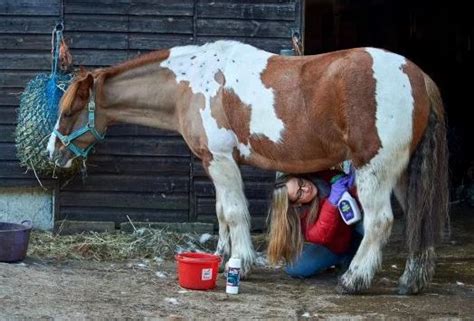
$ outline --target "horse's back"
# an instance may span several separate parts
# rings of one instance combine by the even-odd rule
[[[316,170],[331,166],[345,159],[351,159],[358,166],[368,163],[382,147],[395,149],[408,146],[421,137],[428,112],[428,103],[423,72],[415,65],[400,55],[376,48],[355,48],[311,56],[291,57],[275,55],[245,44],[231,41],[224,41],[199,47],[193,46],[180,49],[168,66],[176,70],[177,81],[188,81],[194,95],[200,93],[206,98],[200,113],[211,152],[228,152],[234,150],[241,161],[260,167],[296,172]]]
[[[249,142],[254,159],[260,159],[262,163],[276,159],[284,159],[288,164],[292,162],[299,164],[286,169],[297,171],[315,169],[325,166],[330,166],[344,159],[352,159],[355,164],[359,166],[367,163],[375,156],[382,146],[393,149],[410,147],[412,140],[418,141],[424,129],[425,120],[428,110],[428,104],[422,71],[415,65],[400,55],[376,48],[355,48],[311,56],[298,57],[270,56],[261,77],[261,82],[265,88],[271,89],[272,103],[260,104],[242,107],[245,113],[236,113],[235,102],[238,98],[224,99],[224,108],[229,116],[229,127],[237,129],[239,140]],[[258,125],[279,129],[273,137],[268,136],[262,131],[258,131]],[[252,112],[257,107],[273,116],[253,117]],[[226,105],[225,101],[234,101],[233,105]],[[238,130],[247,127],[248,131]],[[231,92],[223,95],[235,95]]]

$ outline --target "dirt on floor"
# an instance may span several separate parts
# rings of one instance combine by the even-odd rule
[[[251,319],[296,320],[316,319],[327,320],[364,320],[368,319],[411,320],[424,319],[447,320],[474,320],[474,239],[471,230],[474,225],[474,209],[466,206],[457,206],[452,213],[452,237],[439,247],[436,275],[431,285],[423,294],[412,296],[397,296],[397,281],[403,270],[405,257],[401,225],[397,223],[389,243],[384,250],[383,269],[376,275],[371,289],[360,295],[340,295],[335,291],[338,271],[332,268],[318,277],[302,280],[289,278],[281,269],[275,269],[261,264],[255,268],[251,276],[242,282],[238,296],[225,294],[225,284],[223,276],[219,275],[216,288],[209,291],[194,291],[181,288],[177,283],[175,262],[163,261],[96,262],[71,260],[60,262],[29,256],[22,263],[12,264],[0,263],[0,320],[87,320],[91,319],[104,320],[112,319],[143,320],[164,319],[168,320],[195,319]]]

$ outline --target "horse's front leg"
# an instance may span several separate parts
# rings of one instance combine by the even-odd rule
[[[342,276],[339,282],[338,290],[343,293],[356,293],[362,290],[369,288],[375,272],[380,268],[382,260],[382,247],[387,241],[390,235],[393,221],[393,215],[390,200],[390,196],[394,179],[385,177],[387,173],[383,173],[384,180],[379,176],[373,168],[367,165],[367,168],[357,171],[357,182],[358,196],[363,208],[364,214],[364,236],[356,254],[353,259],[348,269]]]
[[[225,228],[228,227],[228,233],[230,233],[231,251],[231,256],[242,259],[242,268],[241,273],[244,278],[250,270],[254,260],[254,252],[250,234],[250,217],[248,209],[247,202],[243,189],[243,183],[239,168],[231,155],[214,155],[213,160],[209,163],[208,172],[214,183],[216,191],[218,205],[216,205],[217,213],[219,221],[219,242],[217,251],[221,248],[225,251],[228,246],[228,239]],[[220,219],[218,215],[222,215]],[[221,207],[222,211],[218,208]]]
[[[225,262],[229,259],[230,253],[230,241],[229,226],[225,218],[221,198],[221,194],[216,190],[216,214],[218,219],[219,227],[219,236],[216,250],[215,254],[223,258],[221,266],[221,270],[223,270]]]

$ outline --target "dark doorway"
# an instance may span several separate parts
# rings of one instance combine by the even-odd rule
[[[354,47],[368,46],[384,48],[403,55],[417,64],[436,81],[441,90],[448,117],[448,138],[450,153],[450,164],[451,184],[453,189],[469,180],[469,168],[473,169],[474,158],[470,119],[468,115],[473,107],[471,95],[474,88],[472,79],[473,65],[472,43],[474,31],[472,13],[468,6],[468,2],[452,1],[439,2],[435,1],[379,0],[305,0],[305,54],[313,54]]]

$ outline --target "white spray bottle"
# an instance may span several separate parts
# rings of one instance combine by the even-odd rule
[[[231,294],[238,294],[239,292],[240,277],[241,263],[241,259],[237,258],[230,258],[228,262],[227,278],[226,289],[226,293]]]
[[[361,219],[361,213],[358,205],[355,199],[351,196],[349,192],[345,191],[343,194],[337,205],[342,218],[347,225],[351,225],[357,222]]]

